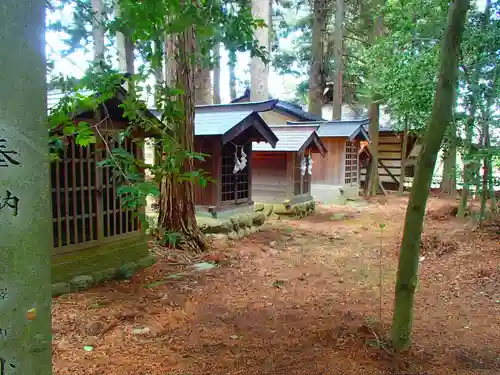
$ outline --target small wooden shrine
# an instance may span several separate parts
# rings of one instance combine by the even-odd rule
[[[272,149],[279,140],[259,114],[275,107],[276,99],[263,102],[234,104],[197,106],[195,113],[195,139],[194,144],[196,152],[209,154],[210,158],[204,161],[197,161],[194,166],[207,172],[217,181],[204,188],[200,186],[195,186],[195,200],[198,212],[209,214],[213,217],[229,216],[236,211],[253,210],[252,185],[253,153],[252,142],[264,142],[269,144]]]
[[[84,147],[76,145],[74,137],[62,137],[66,146],[60,151],[59,160],[51,161],[51,176],[53,239],[53,282],[64,281],[79,275],[89,275],[99,270],[116,268],[149,255],[146,238],[141,233],[141,225],[135,209],[122,207],[122,200],[117,194],[117,190],[124,180],[110,168],[98,166],[99,161],[107,159],[114,148],[123,148],[138,159],[142,158],[142,145],[134,139],[126,139],[119,143],[117,133],[130,125],[123,116],[123,110],[120,106],[125,100],[127,93],[122,87],[118,87],[115,96],[106,101],[99,110],[100,121],[96,121],[96,111],[82,111],[76,114],[75,121],[84,121],[95,128],[98,143]],[[53,90],[48,92],[48,109],[53,108],[62,97],[62,92]],[[157,121],[151,113],[147,115]]]
[[[317,133],[325,147],[327,151],[326,157],[322,157],[317,154],[312,154],[312,158],[315,172],[312,176],[312,194],[317,201],[328,202],[336,201],[340,197],[356,197],[359,193],[359,163],[358,154],[361,141],[369,141],[369,137],[364,127],[368,120],[351,120],[349,121],[298,122],[289,122],[287,126],[303,126],[307,124],[318,126]]]
[[[303,125],[275,125],[270,127],[279,140],[274,149],[267,144],[253,144],[254,155],[252,169],[252,190],[255,201],[262,203],[282,203],[286,201],[288,205],[307,202],[312,200],[311,189],[311,184],[313,172],[313,154],[319,158],[324,157],[327,151],[316,131],[318,126],[307,124]]]

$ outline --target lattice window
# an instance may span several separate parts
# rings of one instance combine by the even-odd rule
[[[345,184],[354,184],[358,183],[358,144],[350,141],[346,141],[345,152]]]
[[[238,173],[233,173],[235,162],[234,157],[235,159],[236,146],[232,144],[227,144],[223,146],[222,155],[222,166],[221,191],[222,195],[221,200],[223,202],[229,202],[240,203],[247,202],[249,198],[249,168],[248,164],[244,169],[237,172]],[[244,145],[244,151],[248,158],[250,155],[250,145]],[[241,156],[240,152],[241,148],[238,146],[238,159]]]
[[[93,144],[86,147],[77,146],[73,138],[68,138],[65,151],[60,153],[60,159],[51,163],[51,183],[53,234],[53,248],[61,248],[66,246],[83,244],[101,240],[102,234],[107,237],[139,231],[139,220],[132,209],[122,208],[121,199],[116,196],[117,188],[120,183],[110,168],[98,168],[95,161],[107,158],[107,147],[102,151],[96,152],[96,148]],[[125,140],[123,147],[137,157],[139,150],[139,146],[130,140]],[[109,147],[117,147],[109,137],[110,142]]]
[[[107,167],[101,168],[102,194],[103,230],[104,237],[110,237],[137,231],[139,230],[139,218],[134,214],[135,210],[122,207],[122,198],[117,195],[117,190],[123,182],[120,172],[115,168]],[[129,139],[125,139],[121,146],[117,141],[113,140],[112,136],[108,134],[107,139],[108,146],[110,150],[116,148],[121,147],[131,154],[137,159],[139,152],[139,145],[135,142]],[[106,146],[102,151],[102,159],[108,159],[109,152]]]
[[[60,159],[51,163],[52,220],[53,224],[53,244],[56,248],[98,240],[98,222],[97,217],[98,213],[96,179],[95,146],[91,145],[87,147],[76,146],[73,139],[69,139],[65,151],[60,153]]]

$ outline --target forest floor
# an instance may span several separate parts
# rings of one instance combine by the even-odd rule
[[[145,286],[133,294],[130,282],[113,282],[82,292],[53,299],[53,363],[55,375],[224,375],[431,374],[500,374],[500,224],[480,231],[450,215],[454,201],[432,198],[428,205],[423,236],[412,345],[408,354],[396,359],[383,342],[391,323],[398,254],[407,199],[391,197],[385,202],[373,202],[357,207],[335,206],[318,206],[316,214],[301,220],[281,220],[268,223],[263,230],[240,242],[215,244],[209,259],[220,261],[215,268],[195,271],[189,266],[173,265],[170,258],[165,258],[146,271]],[[382,313],[380,315],[380,262],[383,267]]]

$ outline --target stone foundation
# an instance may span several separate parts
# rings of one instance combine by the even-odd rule
[[[295,204],[278,203],[259,203],[254,205],[254,211],[263,213],[267,218],[279,218],[279,216],[291,216],[297,218],[302,218],[306,216],[311,215],[315,210],[315,203],[314,199],[309,201]]]
[[[156,257],[150,254],[148,248],[147,239],[143,236],[121,240],[85,249],[73,251],[69,253],[54,256],[52,262],[52,282],[53,296],[57,296],[71,292],[82,290],[109,280],[130,278],[138,269],[146,268],[152,265],[156,262]]]
[[[348,200],[354,200],[359,198],[359,186],[355,186],[345,185],[339,186],[320,184],[315,184],[313,183],[311,187],[311,191],[314,198],[318,202],[325,204],[333,204],[342,205],[346,204]]]

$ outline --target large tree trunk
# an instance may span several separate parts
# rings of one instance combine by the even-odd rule
[[[459,207],[457,214],[457,217],[462,218],[466,217],[468,201],[471,191],[471,187],[473,180],[474,172],[474,166],[470,159],[474,129],[476,109],[474,94],[471,94],[468,117],[466,125],[466,135],[464,143],[465,149],[464,156],[463,183]]]
[[[235,98],[236,100],[237,93],[236,88],[237,80],[235,72],[235,69],[237,61],[236,51],[232,50],[228,50],[228,59],[229,79],[229,83],[230,99],[232,102]]]
[[[220,43],[217,43],[214,48],[213,51],[214,62],[213,77],[213,103],[216,104],[221,104],[220,85],[221,72],[220,63]]]
[[[203,235],[197,225],[195,213],[194,194],[194,183],[190,181],[178,181],[178,176],[172,174],[165,177],[161,185],[160,213],[158,220],[159,227],[167,231],[179,233],[183,236],[179,245],[187,250],[197,252],[205,250],[206,246]],[[183,90],[183,94],[177,99],[183,103],[184,113],[183,119],[174,125],[173,137],[180,149],[190,152],[194,152],[194,114],[195,110],[194,97],[194,68],[191,60],[195,50],[195,35],[194,26],[190,26],[182,33],[176,37],[176,66],[175,79],[177,88]],[[193,168],[193,161],[188,159],[184,164],[184,172],[190,172]],[[174,79],[173,72],[169,71],[168,79]],[[171,46],[168,46],[168,51],[172,52]]]
[[[452,119],[452,110],[458,70],[458,59],[460,44],[470,0],[455,0],[451,6],[448,19],[448,23],[441,49],[439,78],[437,83],[432,113],[425,136],[424,145],[419,156],[418,165],[407,210],[399,259],[395,292],[395,303],[391,338],[393,346],[398,350],[405,349],[409,346],[412,330],[414,297],[418,279],[419,249],[426,205],[437,156],[448,124]]]
[[[376,102],[372,102],[369,107],[370,124],[369,125],[369,135],[371,140],[370,149],[372,156],[371,170],[366,172],[370,172],[369,182],[370,184],[368,188],[368,197],[377,195],[381,183],[378,171],[379,160],[379,151],[380,105]],[[377,38],[383,34],[383,23],[382,16],[378,15],[375,19],[370,37],[370,42],[372,45],[376,43]],[[384,3],[384,0],[375,0],[373,4],[373,11],[379,12]]]
[[[134,45],[128,33],[118,32],[116,33],[117,43],[117,52],[120,72],[135,74],[135,66]],[[115,0],[115,5],[116,13],[119,18],[120,15],[120,9],[119,2]],[[129,87],[129,81],[126,81],[124,85],[125,89],[129,90],[133,90],[133,87]]]
[[[269,78],[269,66],[262,61],[259,57],[253,57],[251,60],[251,77],[250,100],[253,101],[260,101],[269,99],[268,76]],[[270,31],[271,25],[269,21],[271,13],[271,4],[270,0],[252,0],[251,2],[253,18],[258,19],[263,19],[267,26],[268,27],[259,28],[255,30],[255,37],[259,44],[259,46],[264,46],[266,50],[270,55]]]
[[[487,207],[488,187],[488,183],[489,175],[491,172],[489,168],[490,166],[489,159],[492,159],[486,155],[483,160],[483,171],[481,193],[480,218],[480,226],[482,227],[487,217],[486,209]],[[483,137],[482,144],[485,149],[489,148],[489,123],[487,119],[483,123]]]
[[[379,113],[380,109],[378,104],[372,103],[369,108],[369,115],[370,119],[369,128],[369,134],[371,142],[369,147],[371,152],[371,167],[369,171],[366,172],[370,174],[369,179],[368,193],[367,198],[371,196],[376,196],[379,188],[379,183],[381,183],[378,171],[379,157]]]
[[[471,93],[469,97],[469,112],[466,125],[465,150],[466,159],[464,164],[463,177],[463,185],[457,217],[463,218],[467,213],[467,209],[468,199],[471,194],[471,186],[477,178],[479,167],[477,162],[471,162],[473,151],[472,146],[475,124],[475,120],[477,108],[476,95],[478,95],[479,89],[479,75],[477,67],[473,67],[471,77],[469,77],[469,89]],[[491,7],[492,5],[491,0],[486,0],[485,9],[482,19],[483,26],[485,27],[489,23]],[[494,83],[496,81],[498,72],[498,68],[495,69]],[[486,106],[488,110],[491,106],[491,102],[488,102]],[[493,98],[490,94],[487,99],[490,100]],[[489,117],[487,114],[487,120]]]
[[[453,122],[450,124],[449,131],[450,136],[443,156],[443,171],[441,184],[440,188],[442,193],[454,196],[456,193],[456,175],[457,161],[456,134],[456,128]]]
[[[116,34],[117,42],[117,52],[118,56],[119,68],[120,72],[130,73],[133,74],[135,70],[134,61],[135,60],[134,53],[134,45],[132,41],[126,32],[122,32],[118,31]],[[119,18],[120,12],[119,2],[115,0],[115,5],[116,13]]]
[[[105,59],[105,41],[104,18],[104,7],[103,0],[91,0],[91,4],[94,15],[92,18],[92,30],[94,49],[94,61],[96,64],[100,64],[104,63]]]
[[[155,106],[161,99],[161,94],[162,86],[164,82],[164,70],[163,66],[164,58],[164,46],[160,38],[154,41],[155,58],[153,59],[153,63],[152,67],[154,72],[155,82],[155,93],[154,91],[155,99]]]
[[[204,61],[199,61],[195,69],[194,78],[194,83],[195,105],[202,105],[213,104],[212,90],[211,79],[211,72],[209,67],[205,66]]]
[[[321,116],[322,114],[324,83],[324,42],[327,18],[327,5],[325,0],[313,0],[313,8],[311,56],[309,78],[308,111],[316,115]]]
[[[343,34],[344,12],[344,0],[336,0],[335,27],[334,57],[335,69],[335,74],[333,96],[333,103],[332,120],[341,120],[342,112],[342,96],[343,74],[342,58],[343,50]]]
[[[0,70],[1,79],[0,94],[0,167],[2,181],[0,190],[0,375],[18,374],[27,375],[52,374],[51,360],[51,273],[52,235],[51,198],[49,186],[49,163],[47,158],[48,136],[45,122],[46,110],[45,11],[45,0],[20,1],[16,0],[3,0],[0,9],[0,26],[2,24]]]

